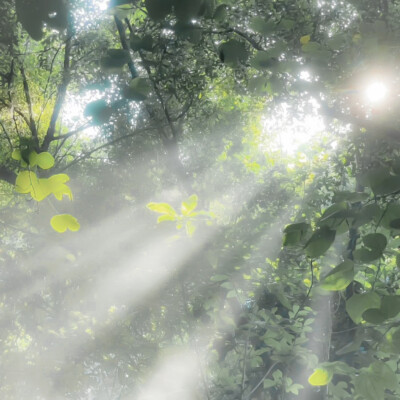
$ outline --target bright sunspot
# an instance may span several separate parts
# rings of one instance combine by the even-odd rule
[[[388,92],[388,88],[387,87],[384,83],[380,82],[373,82],[366,87],[365,93],[367,100],[372,103],[378,103],[383,101],[386,97]]]

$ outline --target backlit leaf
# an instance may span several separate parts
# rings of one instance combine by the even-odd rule
[[[11,156],[12,156],[13,159],[19,161],[22,159],[21,152],[19,149],[17,149],[13,151]]]
[[[77,231],[80,229],[80,225],[77,219],[71,215],[69,214],[58,214],[60,215],[53,216],[50,222],[54,230],[60,233],[64,233],[67,229],[71,231]]]
[[[186,200],[182,202],[181,208],[182,214],[186,216],[190,214],[197,206],[198,202],[198,196],[194,194],[193,194]]]
[[[146,207],[151,210],[158,213],[170,215],[170,216],[175,217],[177,216],[177,213],[172,206],[167,203],[158,203],[150,202],[152,203],[148,203]]]
[[[300,38],[300,43],[303,45],[307,44],[310,41],[311,37],[310,35],[305,35]]]
[[[321,287],[326,290],[336,291],[343,290],[353,281],[354,275],[354,264],[351,260],[347,260],[337,266],[324,277],[321,284]]]
[[[313,386],[324,386],[328,384],[331,380],[333,376],[333,372],[326,369],[319,368],[314,371],[314,373],[308,378],[308,382]]]

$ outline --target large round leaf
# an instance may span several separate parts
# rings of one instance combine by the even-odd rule
[[[329,370],[325,369],[319,368],[314,371],[314,373],[308,378],[308,382],[313,386],[324,386],[328,384],[331,380],[333,376],[333,372]]]
[[[242,42],[232,39],[220,45],[219,50],[219,54],[221,61],[230,66],[234,67],[241,63],[245,62],[248,57],[248,53],[245,44]]]
[[[327,227],[323,226],[313,234],[308,242],[305,247],[305,251],[307,256],[311,258],[316,258],[322,256],[330,247],[335,240],[336,232],[335,230],[332,230]]]
[[[349,315],[353,321],[357,324],[361,322],[363,318],[362,319],[363,314],[367,309],[376,308],[380,308],[381,300],[379,296],[374,292],[368,292],[370,293],[355,294],[346,301],[346,310]]]
[[[80,225],[77,219],[71,215],[69,214],[58,214],[60,215],[53,216],[50,222],[54,230],[60,233],[64,233],[67,229],[71,231],[77,231],[80,229]]]
[[[172,10],[172,0],[145,0],[145,6],[147,10],[150,17],[154,20],[160,20],[165,18]]]
[[[351,260],[347,260],[337,266],[324,277],[321,283],[321,287],[326,290],[335,291],[343,290],[353,281],[354,277],[354,264]]]

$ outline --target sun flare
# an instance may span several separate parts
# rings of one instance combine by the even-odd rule
[[[366,86],[365,95],[368,101],[372,103],[379,103],[383,101],[387,96],[388,92],[388,88],[387,87],[383,82],[378,81],[370,83],[367,87]]]

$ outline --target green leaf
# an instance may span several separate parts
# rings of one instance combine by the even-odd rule
[[[104,99],[100,99],[87,104],[84,111],[84,116],[88,117],[92,117],[93,124],[99,125],[108,122],[109,119],[112,113],[112,109],[109,107]]]
[[[251,20],[250,24],[250,28],[254,30],[254,31],[263,35],[269,35],[270,33],[275,31],[277,27],[277,24],[271,19],[267,21],[263,18],[259,17],[256,17]]]
[[[291,30],[296,26],[296,22],[295,20],[283,18],[279,23],[278,26],[279,29],[287,30]]]
[[[345,201],[338,203],[332,205],[325,210],[322,215],[319,222],[323,222],[329,219],[334,218],[338,218],[342,219],[346,217],[347,213],[344,212],[348,210],[348,205]]]
[[[131,34],[130,37],[130,46],[132,50],[136,51],[143,50],[148,51],[152,51],[153,49],[153,39],[151,35],[145,35],[143,38],[135,34]]]
[[[380,361],[376,361],[367,368],[362,368],[360,373],[355,379],[354,383],[357,393],[361,394],[365,399],[370,400],[382,399],[385,398],[385,389],[396,390],[398,385],[396,375],[388,365]]]
[[[224,43],[219,46],[219,55],[222,62],[232,67],[235,67],[241,63],[244,63],[248,57],[248,53],[245,44],[236,40],[232,39]]]
[[[398,219],[400,219],[400,205],[395,203],[390,203],[392,204],[387,205],[385,211],[383,211],[383,215],[381,220],[381,224],[384,228],[389,229],[396,229],[391,226],[392,221],[394,221]]]
[[[158,223],[160,223],[166,221],[174,221],[177,219],[174,216],[170,215],[162,215],[158,217],[157,222]]]
[[[38,166],[42,169],[49,169],[53,167],[55,161],[52,155],[48,152],[36,153],[36,151],[32,151],[29,155],[29,164],[31,167]]]
[[[251,58],[250,64],[255,68],[260,70],[268,68],[270,68],[276,65],[279,61],[271,56],[269,52],[265,51],[258,51],[252,59]]]
[[[319,43],[310,41],[311,42],[305,43],[307,44],[302,45],[302,51],[306,53],[310,53],[312,54],[317,52],[321,50],[322,46]]]
[[[400,176],[392,175],[390,168],[383,167],[379,168],[376,168],[372,170],[367,174],[366,179],[368,184],[371,188],[375,195],[387,195],[396,192],[400,190]]]
[[[175,13],[178,19],[179,20],[187,22],[192,20],[201,15],[205,11],[202,6],[203,6],[203,0],[189,0],[191,1],[183,0],[174,0],[174,7]]]
[[[196,229],[196,228],[195,224],[192,221],[188,220],[190,221],[186,221],[185,226],[186,234],[189,236],[187,237],[192,237]]]
[[[213,18],[216,22],[223,23],[227,22],[226,21],[227,16],[228,12],[228,6],[225,4],[221,4],[216,8],[214,13]]]
[[[201,40],[202,36],[202,30],[197,27],[189,23],[179,21],[175,24],[174,29],[177,37],[181,40],[186,40],[194,44],[198,44]]]
[[[22,159],[21,152],[19,149],[17,149],[13,151],[11,157],[15,160],[20,161]]]
[[[308,382],[313,386],[324,386],[328,384],[331,380],[333,376],[333,372],[329,370],[320,368],[317,368],[313,373],[308,379]]]
[[[198,202],[198,196],[194,194],[193,194],[186,200],[182,202],[181,209],[183,215],[186,216],[190,214],[197,206]]]
[[[32,183],[37,181],[38,179],[35,173],[31,171],[22,171],[17,175],[16,182],[16,186],[15,190],[19,193],[20,193],[24,194],[29,193],[32,191]]]
[[[355,294],[346,301],[346,310],[350,317],[354,322],[354,323],[359,324],[362,320],[362,316],[364,312],[368,309],[373,308],[380,308],[381,300],[379,296],[374,292],[368,292],[370,293]]]
[[[400,311],[400,295],[386,295],[382,297],[380,309],[384,315],[388,318],[392,318],[397,316],[397,315]]]
[[[380,233],[374,233],[366,235],[362,238],[363,242],[368,248],[375,249],[379,251],[383,252],[386,247],[387,243],[387,240],[386,236]]]
[[[226,275],[215,275],[211,277],[210,280],[214,282],[219,282],[228,280],[230,278]]]
[[[354,277],[354,264],[351,260],[347,260],[337,266],[324,277],[321,283],[321,287],[326,290],[334,291],[338,291],[343,290],[353,281]]]
[[[253,77],[249,79],[248,84],[248,91],[257,96],[262,96],[268,93],[268,80],[266,77],[262,76],[257,76],[259,77]]]
[[[151,19],[155,20],[157,21],[165,18],[168,14],[172,12],[172,6],[173,2],[170,0],[145,0],[145,6]]]
[[[361,192],[357,192],[341,191],[335,193],[333,199],[336,203],[340,202],[347,201],[351,203],[361,202],[362,201],[368,199],[369,195],[367,193]]]
[[[50,222],[54,230],[60,233],[64,233],[67,229],[71,231],[77,231],[80,229],[80,225],[76,218],[69,214],[58,214],[60,215],[53,216]]]
[[[311,258],[316,258],[322,256],[331,246],[335,239],[336,231],[330,229],[326,227],[322,227],[314,233],[306,245],[305,248],[306,255]]]
[[[387,318],[385,314],[379,309],[367,309],[362,315],[362,317],[366,322],[374,324],[380,324],[386,320]]]
[[[386,247],[387,243],[387,239],[383,234],[379,233],[373,233],[365,236],[362,238],[364,244],[367,248],[358,249],[353,252],[354,259],[363,262],[370,262],[379,258],[383,255],[383,252]]]
[[[357,228],[374,220],[378,222],[382,214],[381,210],[377,204],[370,204],[361,208],[361,209],[356,215],[355,213],[355,218],[353,224],[352,224],[354,228]]]
[[[310,228],[310,225],[306,223],[294,223],[296,224],[291,224],[285,227],[284,231],[283,246],[292,246],[296,245],[303,240],[305,236]]]
[[[119,73],[122,69],[125,64],[127,64],[130,59],[129,52],[122,49],[107,49],[107,55],[100,59],[100,66],[103,71],[107,73]]]
[[[165,214],[169,215],[173,217],[177,217],[178,214],[177,213],[172,206],[167,203],[158,203],[150,202],[152,203],[148,203],[146,207],[152,211],[163,214]]]
[[[151,92],[151,88],[148,79],[139,77],[135,77],[137,78],[132,79],[128,87],[124,89],[124,97],[128,99],[138,101],[142,101],[146,99],[150,93]]]

